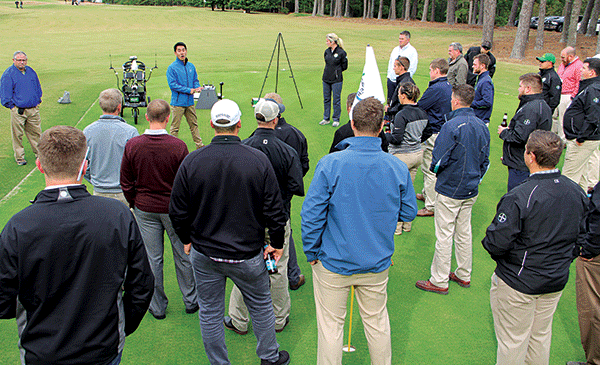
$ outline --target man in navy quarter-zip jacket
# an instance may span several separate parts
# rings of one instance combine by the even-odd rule
[[[520,364],[525,363],[548,364],[551,340],[552,319],[563,289],[567,283],[575,245],[584,236],[583,219],[587,210],[587,197],[584,191],[555,167],[565,146],[557,135],[549,131],[536,130],[532,132],[525,147],[524,160],[531,174],[528,178],[501,198],[497,208],[497,213],[487,231],[482,243],[497,265],[491,279],[490,301],[498,345],[496,364]]]

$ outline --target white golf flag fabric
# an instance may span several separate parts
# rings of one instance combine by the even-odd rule
[[[359,89],[352,106],[352,109],[359,101],[369,97],[374,97],[383,103],[385,103],[386,99],[384,95],[383,87],[373,48],[368,44],[366,48],[365,63]],[[352,111],[350,113],[350,119],[352,116]]]

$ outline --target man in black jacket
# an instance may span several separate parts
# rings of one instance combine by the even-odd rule
[[[397,75],[395,84],[396,86],[394,92],[389,96],[387,101],[388,105],[385,108],[385,114],[384,119],[389,122],[394,120],[395,115],[399,112],[402,107],[398,98],[398,95],[400,84],[407,82],[415,84],[408,70],[410,66],[410,60],[406,57],[398,57],[394,62],[394,71]]]
[[[465,56],[468,66],[467,83],[475,88],[477,80],[477,75],[471,71],[472,69],[475,56],[481,54],[485,54],[489,57],[490,61],[488,68],[489,74],[492,79],[496,69],[496,60],[494,55],[492,54],[491,49],[492,45],[490,41],[483,41],[481,46],[474,46],[469,48]]]
[[[258,125],[252,136],[241,142],[245,145],[250,146],[262,152],[266,155],[273,166],[284,203],[284,207],[287,219],[283,249],[283,254],[277,264],[277,272],[269,275],[272,299],[275,311],[275,326],[276,332],[281,332],[288,325],[291,308],[291,302],[288,287],[288,277],[289,243],[291,231],[290,222],[291,200],[293,196],[304,196],[304,189],[302,171],[299,159],[295,150],[277,137],[274,129],[278,122],[278,117],[280,110],[279,106],[274,100],[260,99],[255,107],[255,115]],[[248,312],[239,289],[235,285],[232,290],[229,305],[229,316],[224,319],[225,327],[239,334],[246,333],[249,320]],[[268,243],[270,238],[266,237]]]
[[[525,181],[502,197],[497,207],[497,213],[488,229],[482,243],[497,265],[491,280],[490,301],[498,347],[496,364],[548,364],[550,349],[553,314],[569,276],[569,270],[576,242],[582,238],[584,233],[581,223],[587,210],[587,196],[574,182],[562,175],[555,165],[559,162],[564,145],[557,135],[549,131],[537,131],[532,132],[527,142],[524,159],[531,174]]]
[[[582,79],[579,86],[579,91],[565,112],[563,123],[567,149],[562,173],[577,183],[586,191],[595,185],[598,181],[598,165],[589,163],[595,160],[600,143],[600,124],[599,120],[600,110],[599,100],[600,96],[600,59],[588,58],[583,63],[581,74]]]
[[[499,137],[504,141],[502,163],[508,167],[508,192],[528,177],[529,173],[523,157],[526,142],[531,132],[537,129],[547,130],[551,130],[551,112],[549,107],[543,98],[542,91],[542,81],[540,75],[532,73],[528,73],[519,77],[519,94],[520,104],[508,127],[498,126],[498,131]]]
[[[211,125],[216,131],[210,145],[189,154],[181,164],[175,179],[171,196],[169,212],[173,227],[183,243],[191,243],[191,259],[196,282],[200,308],[199,317],[205,351],[210,363],[229,363],[223,327],[224,301],[226,278],[230,278],[241,291],[253,319],[253,330],[258,340],[256,353],[261,360],[261,365],[281,365],[289,363],[289,353],[280,350],[275,335],[275,319],[269,286],[269,278],[264,260],[270,252],[279,261],[283,253],[284,234],[287,218],[273,166],[265,154],[251,147],[243,145],[237,135],[241,126],[241,112],[235,102],[225,99],[214,104],[211,110]],[[271,242],[263,251],[267,227]]]
[[[542,56],[535,58],[540,62],[539,73],[542,78],[544,99],[550,108],[553,114],[560,102],[560,99],[562,87],[562,81],[556,72],[554,66],[556,59],[552,53],[547,53]],[[553,121],[552,131],[556,133],[559,123],[554,123],[554,119]]]
[[[600,296],[600,184],[597,184],[593,190],[589,206],[589,211],[585,221],[585,236],[578,243],[576,250],[576,298],[581,340],[586,357],[586,362],[568,362],[567,365],[600,364],[600,330]]]
[[[17,318],[23,364],[119,364],[126,337],[136,330],[147,310],[154,292],[154,279],[138,227],[130,210],[118,200],[90,195],[81,183],[82,173],[87,167],[86,138],[80,130],[66,126],[55,126],[45,131],[40,138],[37,167],[44,175],[47,187],[36,196],[32,205],[13,216],[5,226],[0,237],[0,319]]]
[[[329,153],[338,152],[344,149],[338,149],[337,146],[340,142],[347,138],[353,137],[355,136],[351,126],[351,122],[349,121],[341,127],[336,130],[329,152]],[[382,142],[381,147],[384,152],[388,152],[389,143],[387,139],[383,130],[378,135]],[[349,115],[357,93],[350,93],[347,98],[347,111]]]
[[[277,124],[275,128],[275,135],[284,142],[296,150],[302,166],[302,176],[304,177],[310,168],[309,163],[307,139],[299,129],[287,122],[285,118],[281,115],[285,110],[285,106],[280,96],[276,93],[267,93],[264,99],[271,99],[277,103],[280,109]],[[290,240],[289,244],[290,254],[288,264],[288,276],[289,286],[291,290],[296,290],[305,284],[306,280],[297,262],[297,255],[295,249],[295,244],[293,238],[293,231],[290,231]]]

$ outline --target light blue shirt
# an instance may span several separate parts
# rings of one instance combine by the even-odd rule
[[[120,185],[120,171],[122,158],[127,141],[132,138],[139,135],[136,128],[126,123],[121,117],[112,115],[102,115],[99,120],[86,127],[83,132],[87,140],[89,151],[89,164],[84,177],[93,185],[95,192],[106,193],[118,193],[122,192]]]
[[[301,217],[303,246],[308,262],[319,259],[325,268],[335,273],[346,275],[383,271],[389,267],[394,250],[394,232],[398,221],[413,221],[417,212],[416,198],[410,174],[405,163],[381,150],[381,140],[377,137],[351,137],[339,143],[345,150],[324,156],[319,162],[302,208]]]

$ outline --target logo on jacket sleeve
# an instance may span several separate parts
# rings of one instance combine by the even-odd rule
[[[593,99],[594,104],[595,103],[598,103],[599,99],[597,97]]]
[[[529,119],[525,119],[523,122],[524,125],[529,125],[531,123]]]
[[[263,139],[263,141],[262,141],[264,145],[268,144],[268,139]]]
[[[507,218],[506,214],[504,213],[500,213],[497,218],[500,223],[502,223],[506,222]]]

